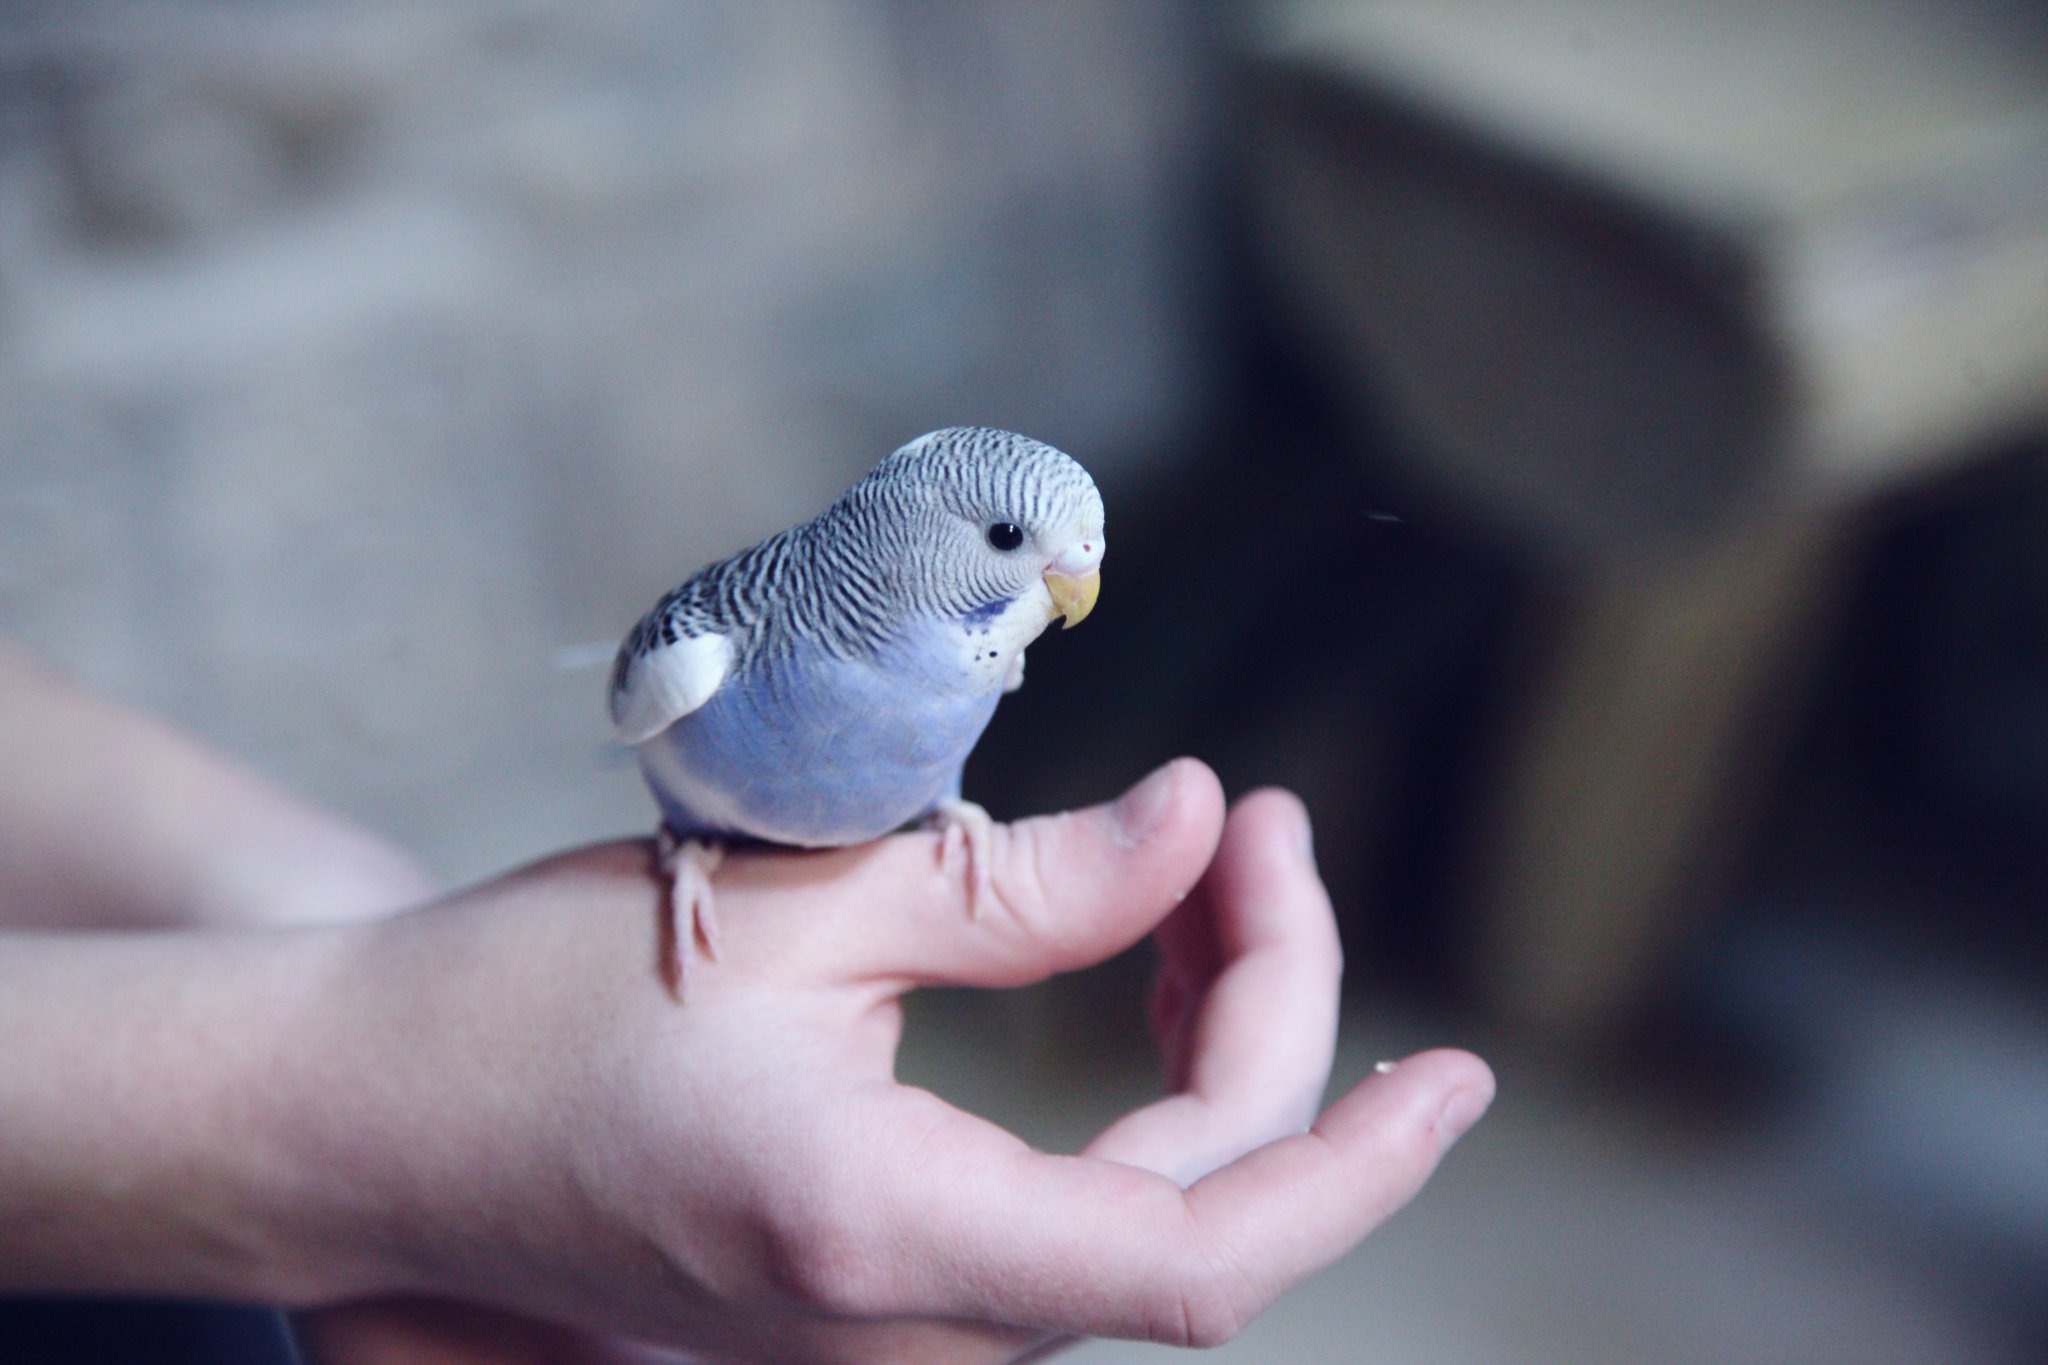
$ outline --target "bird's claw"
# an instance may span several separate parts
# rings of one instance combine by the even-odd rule
[[[994,822],[983,807],[970,801],[954,798],[939,803],[933,810],[931,822],[941,833],[940,856],[941,869],[949,876],[960,874],[964,876],[970,918],[977,918],[990,887]]]
[[[664,984],[678,1003],[686,1002],[692,961],[700,941],[708,962],[719,958],[719,938],[711,879],[723,860],[725,850],[720,843],[693,839],[680,839],[664,828],[658,836],[659,866],[670,887],[662,918],[660,968]]]

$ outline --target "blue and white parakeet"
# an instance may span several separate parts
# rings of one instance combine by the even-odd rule
[[[709,879],[730,840],[825,848],[873,840],[923,815],[942,827],[941,862],[966,874],[971,908],[987,889],[989,816],[961,796],[961,769],[1003,694],[1022,685],[1024,650],[1055,618],[1074,626],[1091,611],[1099,592],[1105,509],[1092,479],[1072,457],[1027,437],[987,428],[950,428],[928,434],[897,450],[817,517],[697,572],[638,621],[617,652],[609,705],[619,741],[634,746],[663,817],[662,846],[673,889],[672,947],[663,966],[673,993],[682,998],[696,942],[715,959],[717,940]]]

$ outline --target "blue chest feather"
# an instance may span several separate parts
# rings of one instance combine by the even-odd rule
[[[705,704],[641,748],[642,764],[669,826],[678,835],[740,836],[808,846],[837,846],[876,838],[928,811],[937,801],[957,794],[961,767],[990,719],[1001,694],[999,687],[966,688],[956,665],[958,624],[949,630],[927,629],[893,645],[874,661],[837,659],[817,649],[800,648],[757,659],[736,671]]]

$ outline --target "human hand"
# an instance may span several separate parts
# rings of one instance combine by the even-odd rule
[[[721,883],[752,950],[706,974],[723,999],[675,1012],[633,961],[636,923],[652,938],[656,898],[641,845],[556,860],[386,927],[285,935],[86,936],[11,942],[4,965],[7,1030],[27,1047],[0,1077],[9,1105],[10,1190],[0,1200],[0,1266],[6,1286],[325,1301],[390,1291],[519,1306],[592,1328],[633,1330],[733,1357],[998,1360],[1041,1349],[1053,1329],[1216,1337],[1405,1199],[1492,1086],[1473,1059],[1441,1054],[1368,1081],[1323,1118],[1318,1139],[1280,1142],[1182,1195],[1113,1161],[1189,1179],[1307,1121],[1327,1070],[1338,963],[1327,905],[1307,863],[1298,807],[1274,794],[1243,802],[1208,871],[1221,810],[1212,777],[1183,764],[1150,839],[1122,842],[1103,811],[1022,824],[1002,838],[995,913],[971,922],[922,835],[838,854],[741,856]],[[0,907],[16,925],[282,926],[378,916],[427,893],[425,876],[373,837],[293,799],[161,725],[88,696],[0,645]],[[1157,1007],[1175,1093],[1112,1126],[1079,1159],[1046,1157],[888,1077],[902,991],[925,980],[1018,984],[1103,957],[1143,934],[1198,875],[1202,882],[1159,931],[1165,961]],[[620,1358],[628,1347],[494,1309],[412,1299],[353,1306],[317,1317],[308,1339],[332,1359],[511,1361]],[[1380,1143],[1392,1158],[1336,1205],[1313,1197],[1321,1239],[1302,1244],[1259,1215],[1264,1189],[1283,1204]],[[914,1131],[960,1177],[939,1185],[899,1141]]]
[[[1297,802],[1276,793],[1247,798],[1224,825],[1219,790],[1205,768],[1183,761],[1111,807],[1017,823],[997,835],[992,896],[973,920],[925,834],[832,853],[739,853],[718,876],[724,950],[678,1009],[656,980],[658,888],[645,844],[612,845],[554,859],[424,912],[339,933],[307,1030],[314,1041],[277,1142],[327,1250],[288,1293],[301,1302],[399,1294],[486,1305],[573,1327],[524,1327],[507,1313],[394,1300],[314,1317],[305,1338],[316,1359],[494,1361],[627,1358],[612,1333],[670,1344],[716,1359],[1018,1360],[1073,1332],[1205,1345],[1228,1337],[1294,1282],[1346,1250],[1412,1195],[1491,1096],[1491,1075],[1467,1054],[1427,1053],[1359,1084],[1305,1131],[1327,1076],[1336,1010],[1338,948]],[[1115,1123],[1075,1158],[1047,1155],[891,1076],[904,992],[928,983],[1018,986],[1110,956],[1165,920],[1156,1010],[1173,1093]]]

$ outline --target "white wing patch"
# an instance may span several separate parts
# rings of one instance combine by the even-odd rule
[[[617,740],[634,746],[654,737],[676,721],[703,705],[717,690],[732,664],[733,648],[728,636],[712,633],[680,638],[632,658],[611,694],[610,702]]]

